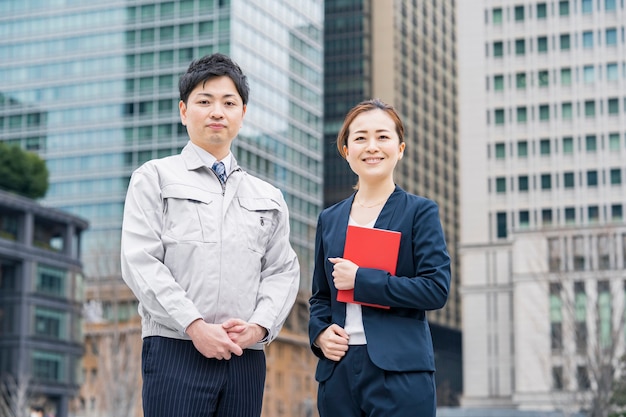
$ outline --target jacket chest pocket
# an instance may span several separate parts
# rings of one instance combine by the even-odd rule
[[[162,196],[164,201],[163,234],[178,241],[217,242],[217,221],[213,198],[209,193],[190,186],[177,185],[165,187],[162,191]]]
[[[253,251],[262,254],[265,252],[269,239],[274,228],[274,224],[281,208],[277,201],[267,198],[249,198],[239,197],[238,201],[241,208],[242,218],[240,222],[242,236],[246,237],[248,248]]]

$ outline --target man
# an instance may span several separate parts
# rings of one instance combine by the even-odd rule
[[[190,140],[180,154],[146,163],[134,172],[129,185],[124,211],[121,258],[123,278],[139,300],[143,342],[142,363],[144,416],[149,417],[193,417],[260,416],[266,368],[263,347],[277,336],[295,300],[299,284],[299,263],[289,241],[288,209],[280,190],[245,172],[231,154],[231,145],[241,127],[247,106],[249,90],[246,77],[238,66],[225,55],[215,54],[192,62],[179,82],[180,98],[179,108],[182,124],[186,126]]]

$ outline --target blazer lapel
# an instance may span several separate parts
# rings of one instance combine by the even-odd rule
[[[375,223],[374,227],[377,228],[389,230],[393,230],[391,227],[392,224],[399,224],[395,219],[399,216],[403,216],[403,211],[400,204],[402,193],[401,187],[396,186],[394,191],[389,198],[383,207]]]

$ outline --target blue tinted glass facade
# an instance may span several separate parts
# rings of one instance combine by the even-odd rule
[[[66,210],[89,220],[90,228],[83,240],[86,271],[96,275],[118,274],[119,235],[126,187],[132,170],[148,160],[177,153],[189,141],[178,115],[178,79],[192,59],[215,52],[230,54],[248,75],[251,89],[250,101],[244,125],[233,151],[240,164],[250,172],[272,182],[284,192],[292,218],[292,240],[303,267],[303,287],[308,289],[316,218],[322,204],[322,35],[323,5],[315,0],[270,1],[208,0],[101,2],[70,0],[0,2],[0,139],[39,153],[46,160],[50,174],[50,188],[42,203]]]

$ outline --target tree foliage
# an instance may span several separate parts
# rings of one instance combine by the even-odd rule
[[[36,199],[43,197],[46,193],[48,188],[48,179],[49,173],[45,161],[40,158],[37,154],[30,152],[24,150],[17,145],[9,145],[0,141],[0,189],[16,193],[29,198]]]

